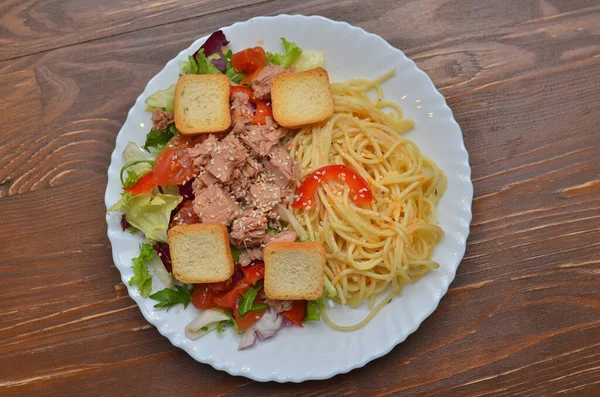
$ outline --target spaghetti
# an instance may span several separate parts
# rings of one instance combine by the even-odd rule
[[[335,301],[355,307],[368,299],[371,312],[364,320],[354,326],[341,326],[334,324],[323,309],[324,320],[333,328],[342,331],[351,331],[366,325],[380,309],[402,291],[402,286],[413,282],[439,265],[430,259],[433,248],[443,235],[442,229],[435,224],[435,205],[447,186],[445,174],[429,159],[421,154],[417,146],[400,135],[415,126],[412,121],[403,118],[402,108],[396,103],[384,100],[381,82],[395,74],[393,70],[375,80],[355,79],[332,85],[335,113],[326,123],[301,129],[290,141],[290,153],[300,166],[300,181],[316,169],[328,164],[343,164],[350,167],[368,181],[374,196],[373,200],[366,204],[355,205],[349,195],[349,188],[342,181],[333,181],[319,186],[312,209],[290,209],[298,222],[305,229],[312,240],[322,243],[326,251],[327,261],[325,275]],[[376,305],[377,296],[389,289],[389,293]],[[373,91],[377,94],[374,100],[367,95]]]

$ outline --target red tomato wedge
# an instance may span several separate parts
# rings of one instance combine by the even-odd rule
[[[235,309],[238,301],[247,290],[252,287],[253,284],[249,283],[242,279],[229,291],[221,295],[217,296],[214,300],[214,304],[222,308],[226,308]]]
[[[225,308],[235,309],[239,300],[243,294],[260,280],[264,278],[264,262],[257,262],[242,268],[242,272],[244,273],[244,277],[232,288],[224,294],[220,295],[214,299],[214,305]]]
[[[187,149],[192,146],[191,140],[175,135],[169,142],[162,152],[158,156],[153,167],[154,176],[153,181],[156,186],[177,185],[184,183],[195,176],[196,172],[194,169],[193,161],[187,153]]]
[[[254,102],[253,91],[253,89],[249,87],[245,86],[233,86],[232,84],[230,92],[230,97],[231,97],[236,93],[240,92],[244,93],[248,95],[251,102]]]
[[[241,319],[238,309],[237,305],[233,312],[233,316],[236,322],[239,331],[244,331],[254,324],[256,322],[265,314],[266,308],[258,312],[247,312]]]
[[[256,106],[256,110],[255,114],[253,118],[253,125],[266,125],[266,118],[269,117],[273,120],[273,115],[271,106],[266,101],[262,100],[255,101]]]
[[[264,67],[266,62],[266,53],[262,47],[256,46],[258,47],[249,48],[232,55],[231,60],[233,68],[238,72],[242,72],[246,74],[244,78],[241,82],[241,84],[249,84]]]
[[[307,308],[307,302],[303,300],[293,301],[293,307],[289,310],[282,313],[283,315],[295,324],[302,327],[302,322],[306,314]]]
[[[244,278],[240,281],[245,281],[253,285],[257,283],[260,280],[264,278],[265,269],[264,262],[260,261],[261,262],[256,262],[250,265],[241,268],[244,275]]]
[[[319,184],[330,181],[334,179],[338,179],[344,181],[350,189],[350,196],[355,204],[361,204],[369,202],[373,199],[373,194],[367,181],[352,169],[344,165],[338,164],[322,166],[317,170],[306,177],[297,190],[296,194],[297,198],[291,207],[308,209],[312,208],[313,199]]]
[[[138,179],[134,185],[130,187],[124,188],[124,190],[131,193],[135,195],[145,193],[151,192],[155,185],[153,180],[154,178],[154,174],[152,170]]]
[[[211,288],[207,286],[202,284],[195,285],[195,287],[190,299],[192,304],[199,309],[204,309],[204,310],[213,308],[215,305],[213,301],[218,293]]]

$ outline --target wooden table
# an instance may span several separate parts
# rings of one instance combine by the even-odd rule
[[[421,1],[307,0],[154,1],[116,0],[21,1],[5,0],[0,6],[0,246],[0,396],[220,395],[359,396],[407,395],[466,396],[550,395],[599,396],[600,386],[600,0],[481,1],[425,0]],[[107,168],[117,132],[146,82],[180,51],[197,38],[236,21],[281,13],[319,14],[360,26],[385,38],[413,59],[445,96],[463,131],[472,166],[475,191],[472,228],[467,251],[449,292],[417,332],[387,355],[359,369],[326,381],[291,384],[262,384],[224,373],[197,362],[171,344],[146,322],[127,292],[113,263],[106,233],[104,195]]]

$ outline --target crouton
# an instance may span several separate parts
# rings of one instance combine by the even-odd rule
[[[200,223],[198,224],[185,224],[175,226],[168,230],[168,236],[172,265],[172,272],[175,278],[184,283],[207,283],[225,281],[231,277],[234,271],[234,262],[232,257],[227,228],[223,224]]]
[[[204,75],[188,74],[180,77],[176,85],[174,103],[174,119],[177,130],[183,135],[191,135],[209,133],[219,133],[228,129],[231,125],[230,104],[230,80],[224,75],[208,74]]]

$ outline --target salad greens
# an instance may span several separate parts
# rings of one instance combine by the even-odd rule
[[[153,148],[157,151],[161,151],[166,145],[169,141],[177,132],[175,124],[171,124],[166,130],[162,131],[157,131],[152,128],[146,136],[146,140],[143,149],[150,153],[150,148]]]
[[[166,89],[158,91],[148,97],[145,102],[147,106],[146,105],[145,111],[151,111],[155,109],[161,109],[170,113],[173,113],[174,107],[175,83]]]
[[[153,307],[158,308],[170,308],[170,307],[180,303],[184,305],[184,308],[186,308],[190,302],[191,296],[194,290],[194,286],[189,286],[185,285],[181,286],[177,284],[174,289],[166,288],[153,294],[148,297],[159,302]]]
[[[152,277],[150,274],[146,263],[155,256],[155,250],[151,244],[140,244],[140,253],[138,257],[132,259],[133,263],[132,268],[134,272],[134,276],[129,281],[129,285],[134,285],[138,286],[140,293],[143,297],[149,297],[152,287]]]
[[[222,333],[225,329],[229,327],[233,327],[236,333],[240,333],[237,327],[237,324],[231,319],[229,320],[223,320],[219,322],[216,328],[218,333]]]
[[[194,58],[194,56],[188,56],[188,61],[181,62],[180,66],[185,74],[222,74],[213,64],[211,60],[215,58],[219,58],[221,56],[218,54],[214,54],[207,57],[204,52],[204,49],[200,49]]]
[[[237,84],[241,84],[240,83],[245,76],[245,74],[240,72],[238,72],[233,68],[231,60],[232,52],[232,50],[228,50],[228,51],[224,53],[226,65],[226,70],[224,74],[228,77],[229,77],[231,81]]]
[[[312,301],[307,301],[307,311],[303,321],[320,321],[321,319],[320,308],[324,307],[325,303],[325,292],[321,297],[316,300]]]
[[[312,69],[323,66],[325,59],[325,51],[319,50],[309,49],[305,49],[300,55],[292,64],[298,72],[307,70]]]
[[[150,160],[135,160],[129,162],[122,167],[120,173],[120,179],[123,187],[128,187],[133,186],[137,180],[151,170],[154,162]],[[144,167],[143,171],[138,171],[132,168],[141,164],[145,164],[151,167]],[[123,179],[124,173],[127,169],[128,174],[126,178],[127,179]],[[137,170],[140,169],[138,166]]]
[[[245,249],[238,248],[231,246],[231,253],[235,263],[238,263],[241,254],[244,250]]]
[[[166,233],[170,218],[171,213],[183,199],[181,196],[170,195],[159,193],[154,197],[150,194],[140,194],[134,195],[124,191],[120,200],[107,210],[110,211],[118,211],[125,214],[128,222],[133,226],[142,231],[148,239],[164,242],[168,241]]]
[[[267,52],[267,60],[271,63],[278,65],[286,69],[302,54],[303,50],[298,47],[295,42],[291,42],[287,41],[284,37],[280,37],[285,50],[285,54]]]
[[[247,290],[241,298],[239,304],[238,310],[241,317],[243,318],[244,315],[249,312],[257,312],[268,307],[266,306],[268,305],[255,302],[255,298],[262,287],[264,282],[258,281],[254,286]]]

